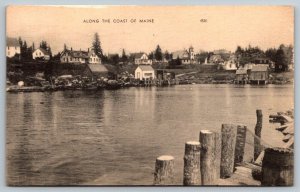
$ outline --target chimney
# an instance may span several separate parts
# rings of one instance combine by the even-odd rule
[[[90,52],[89,48],[88,47],[88,52]]]
[[[71,46],[71,50],[72,52],[72,48]]]

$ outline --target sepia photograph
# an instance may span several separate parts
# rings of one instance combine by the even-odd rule
[[[6,7],[6,99],[5,164],[7,186],[215,186],[294,186],[294,6],[145,6],[67,5],[11,5]]]

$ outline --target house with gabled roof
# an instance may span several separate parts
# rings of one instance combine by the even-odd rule
[[[172,60],[174,60],[179,59],[180,60],[182,64],[194,64],[195,62],[195,57],[192,45],[187,51],[186,49],[173,52],[172,53]]]
[[[14,57],[15,55],[19,55],[21,54],[21,50],[19,41],[15,38],[7,37],[6,40],[6,56],[10,58]]]
[[[138,52],[140,53],[132,53],[131,56],[133,59],[134,64],[138,65],[143,64],[150,65],[152,64],[152,60],[150,59],[149,58],[147,54],[143,52]]]
[[[268,66],[262,65],[256,65],[254,66],[253,66],[250,73],[249,78],[251,84],[266,84],[268,81],[269,75],[269,71],[267,70],[269,70]]]
[[[50,55],[49,51],[46,50],[42,48],[38,48],[34,50],[32,54],[32,58],[35,60],[38,59],[43,59],[47,61],[48,60],[50,60]]]
[[[61,53],[60,59],[61,63],[73,63],[82,64],[86,63],[101,64],[101,59],[97,56],[93,50],[84,51],[80,50],[74,50],[71,48],[70,50],[66,49],[62,52]]]
[[[136,68],[135,73],[135,79],[143,80],[146,79],[155,79],[155,72],[151,65],[140,65]]]

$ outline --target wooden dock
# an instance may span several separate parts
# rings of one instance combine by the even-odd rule
[[[252,162],[247,162],[243,160],[246,140],[247,127],[243,125],[222,124],[221,130],[221,134],[208,130],[200,130],[199,141],[190,141],[185,143],[184,170],[183,185],[194,186],[292,186],[294,182],[294,152],[293,147],[294,135],[293,116],[286,114],[278,114],[275,118],[280,119],[282,123],[280,128],[285,136],[286,145],[280,148],[267,146],[261,140],[261,135],[263,115],[261,110],[256,110],[257,120],[254,134],[250,132],[253,137],[253,141],[254,153]],[[156,161],[154,185],[174,185],[173,181],[174,175],[174,157],[170,156],[159,156]]]

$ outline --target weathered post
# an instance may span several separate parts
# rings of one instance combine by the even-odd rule
[[[200,140],[201,150],[200,161],[201,181],[202,185],[216,185],[218,181],[217,167],[216,152],[216,135],[214,132],[207,130],[201,130],[200,133]]]
[[[242,125],[238,125],[237,128],[236,142],[235,149],[235,155],[234,164],[235,166],[239,163],[243,162],[244,152],[246,139],[247,127]]]
[[[228,124],[224,124],[223,123],[221,132],[222,136],[222,141],[221,156],[220,177],[222,178],[226,178],[231,176],[234,170],[234,157],[236,138],[236,131],[237,127],[236,125]]]
[[[216,171],[216,176],[218,180],[220,177],[220,173],[221,157],[221,141],[220,134],[216,132],[214,132],[215,134],[215,144],[216,148],[215,151]]]
[[[255,161],[261,152],[262,150],[261,142],[260,142],[262,127],[262,123],[263,117],[262,110],[256,110],[257,120],[257,122],[255,128],[254,146],[254,161]]]
[[[200,164],[200,142],[194,141],[188,141],[190,142],[186,142],[185,147],[184,166],[184,173],[183,184],[186,185],[201,185],[201,181]]]
[[[158,157],[156,160],[155,170],[154,177],[154,185],[170,185],[174,184],[174,157],[172,156],[165,155]]]
[[[264,186],[289,186],[293,185],[294,169],[294,153],[293,149],[285,148],[267,148],[266,150],[265,148],[265,153],[262,164],[262,179],[261,184]]]

